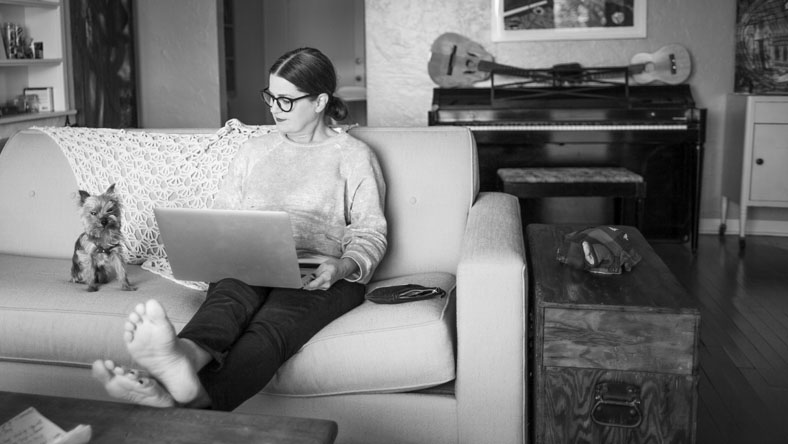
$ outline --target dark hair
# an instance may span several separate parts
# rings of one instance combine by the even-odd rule
[[[335,69],[330,59],[317,49],[305,47],[293,50],[281,56],[270,68],[269,74],[278,76],[292,83],[301,91],[307,94],[319,95],[324,93],[328,94],[329,99],[326,108],[326,115],[338,121],[344,120],[348,114],[348,109],[343,100],[333,95],[337,85],[337,77]]]

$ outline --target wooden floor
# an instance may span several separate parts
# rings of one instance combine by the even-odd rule
[[[740,254],[737,236],[701,235],[697,255],[693,256],[686,245],[654,243],[653,247],[690,293],[697,297],[701,314],[700,371],[697,444],[738,444],[742,443],[775,444],[788,444],[788,237],[748,236],[745,250]]]

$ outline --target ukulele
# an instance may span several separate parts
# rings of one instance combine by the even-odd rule
[[[432,80],[441,87],[449,88],[470,86],[474,83],[488,79],[492,71],[505,75],[524,77],[544,76],[544,70],[530,70],[494,63],[494,57],[479,44],[459,34],[453,33],[444,33],[433,42],[431,49],[432,54],[428,64],[428,72]],[[689,53],[683,46],[676,44],[669,44],[652,53],[639,53],[633,56],[626,70],[637,84],[645,84],[657,81],[669,84],[681,84],[691,75],[691,61]],[[578,64],[556,65],[553,69],[558,72],[569,67],[580,69]],[[587,80],[601,75],[587,75]]]

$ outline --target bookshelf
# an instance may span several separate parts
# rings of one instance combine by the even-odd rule
[[[6,113],[0,117],[0,139],[6,138],[25,126],[63,124],[70,115],[76,114],[71,102],[70,65],[68,54],[68,0],[0,0],[0,24],[13,23],[24,27],[25,35],[37,42],[43,42],[43,58],[8,59],[3,51],[0,58],[0,102],[4,105],[23,93],[25,87],[52,87],[54,112],[47,112],[16,114]]]

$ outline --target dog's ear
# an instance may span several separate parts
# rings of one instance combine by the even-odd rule
[[[115,192],[115,182],[108,187],[108,188],[105,193],[108,194],[114,194]]]
[[[80,190],[78,191],[80,199],[79,202],[80,206],[84,205],[85,202],[88,197],[90,197],[90,194],[87,192],[83,190]]]

